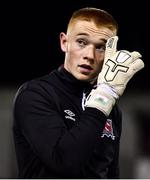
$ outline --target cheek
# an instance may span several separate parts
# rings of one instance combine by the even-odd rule
[[[76,63],[77,65],[80,58],[80,55],[78,51],[70,51],[70,59],[71,63],[75,65]]]
[[[102,57],[101,55],[97,61],[97,65],[99,68],[100,69],[101,69],[104,61],[104,55],[102,55]]]
[[[76,67],[77,63],[77,59],[75,55],[73,54],[75,53],[70,53],[68,59],[68,64],[70,68],[70,69],[74,69]]]

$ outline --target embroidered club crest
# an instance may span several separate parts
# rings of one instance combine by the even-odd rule
[[[111,137],[113,141],[114,139],[115,141],[115,137],[113,132],[112,121],[111,119],[107,119],[106,123],[105,124],[105,128],[104,126],[103,132],[101,137],[104,138],[102,137],[107,136],[108,138]]]

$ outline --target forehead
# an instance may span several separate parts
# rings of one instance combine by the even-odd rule
[[[107,27],[103,27],[103,26],[98,27],[92,22],[85,21],[81,20],[82,21],[78,21],[73,24],[70,30],[71,33],[68,34],[75,36],[84,34],[83,35],[91,36],[89,37],[95,38],[93,37],[100,39],[106,39],[106,40],[111,37],[115,35],[116,35],[116,33],[108,28]]]

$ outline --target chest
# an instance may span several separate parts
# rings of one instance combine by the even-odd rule
[[[83,91],[77,94],[72,94],[64,92],[57,92],[59,93],[60,101],[60,106],[59,110],[65,124],[69,131],[71,128],[81,121],[80,117],[84,110],[84,106],[85,100],[88,94],[84,94],[86,93]],[[113,112],[109,117],[108,117],[102,132],[100,132],[100,139],[103,141],[114,141],[119,138],[120,126],[120,121],[119,123],[116,115],[115,117]]]

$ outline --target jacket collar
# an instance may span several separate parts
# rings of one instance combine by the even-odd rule
[[[88,82],[86,82],[78,80],[71,74],[65,69],[63,65],[62,65],[58,68],[59,76],[63,81],[64,85],[66,85],[71,91],[76,92],[80,92],[82,91],[83,93],[83,89],[85,91],[91,90],[93,86],[94,85],[92,85]]]

